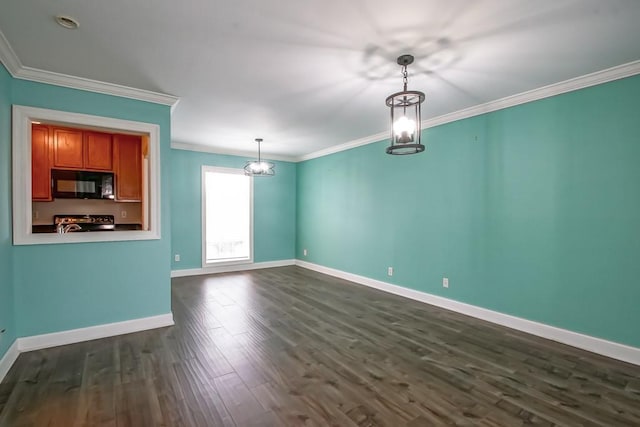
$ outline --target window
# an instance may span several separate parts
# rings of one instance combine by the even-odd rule
[[[13,110],[13,241],[15,245],[47,244],[160,239],[160,137],[158,125],[61,111],[14,105]],[[42,163],[38,163],[38,169],[32,170],[32,163],[40,145],[33,146],[33,140],[39,138],[37,133],[46,128],[48,132],[53,132],[53,126],[75,129],[76,133],[86,131],[88,139],[97,135],[116,134],[123,136],[123,140],[132,136],[142,141],[134,147],[145,147],[144,159],[138,165],[141,170],[135,188],[140,191],[126,200],[129,205],[120,204],[116,212],[105,211],[107,200],[96,200],[92,206],[79,206],[74,199],[63,200],[64,206],[57,206],[50,196],[41,194],[39,190],[47,190],[49,180],[45,178],[43,187],[31,182],[43,169]],[[129,218],[128,212],[135,213],[134,221],[140,225],[131,230],[123,225],[119,227],[117,219],[115,231],[86,233],[35,232],[33,228],[52,226],[55,214],[92,214],[94,208],[101,214],[110,214],[126,223]],[[78,156],[83,161],[100,161],[104,157]],[[88,168],[102,168],[117,173],[101,163],[97,165],[92,163]],[[125,152],[113,151],[127,161],[130,157]],[[45,161],[44,170],[48,173],[48,168],[53,166]],[[49,148],[45,147],[43,152],[46,159]],[[126,148],[124,143],[118,143],[119,148]],[[78,169],[86,169],[84,162]],[[121,179],[121,183],[132,181]],[[115,203],[111,208],[116,209]]]
[[[250,263],[253,259],[253,177],[245,176],[243,169],[234,169],[203,166],[202,171],[202,193],[203,227],[202,236],[203,266],[230,264]]]

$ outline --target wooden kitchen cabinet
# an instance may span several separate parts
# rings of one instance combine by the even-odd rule
[[[42,125],[32,125],[32,161],[31,166],[32,170],[32,200],[37,201],[52,201],[52,196],[50,156],[51,151],[50,140],[50,127]]]
[[[111,171],[113,167],[112,152],[112,135],[106,133],[53,127],[53,167],[57,168],[91,170]]]
[[[51,168],[103,171],[114,172],[116,201],[139,202],[143,200],[143,136],[136,135],[113,134],[89,130],[66,128],[56,126],[32,125],[32,200],[37,201],[52,201]]]
[[[113,163],[115,175],[116,201],[134,201],[138,202],[142,200],[142,142],[140,136],[130,135],[113,135]]]
[[[84,169],[93,170],[102,170],[109,171],[113,169],[112,154],[112,135],[105,133],[89,131],[84,131],[84,141],[83,148],[84,153],[83,164]]]
[[[84,165],[83,134],[81,130],[58,128],[53,128],[53,166],[60,168],[82,169]]]

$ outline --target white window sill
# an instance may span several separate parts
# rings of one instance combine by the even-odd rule
[[[212,262],[207,262],[203,263],[203,268],[207,269],[219,267],[248,264],[253,264],[253,259],[241,259],[239,260],[232,260]]]

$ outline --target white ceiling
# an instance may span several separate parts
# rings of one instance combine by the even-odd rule
[[[401,89],[399,67],[394,61],[399,54],[412,53],[417,63],[410,67],[409,89],[422,90],[428,95],[422,118],[427,119],[640,59],[640,0],[405,0],[165,0],[143,1],[117,0],[0,0],[0,29],[23,66],[178,96],[180,100],[172,115],[172,141],[236,151],[255,151],[254,137],[264,137],[263,151],[274,155],[299,156],[385,131],[389,125],[385,97]],[[78,30],[67,30],[55,24],[54,15],[71,15],[81,23]]]

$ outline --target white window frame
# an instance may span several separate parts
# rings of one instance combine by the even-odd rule
[[[202,265],[203,268],[208,268],[222,266],[248,264],[252,264],[254,259],[254,178],[250,176],[250,230],[249,234],[250,244],[250,251],[249,259],[227,261],[207,262],[206,255],[206,198],[205,177],[207,172],[227,173],[244,175],[244,169],[229,168],[205,165],[203,165],[201,175],[201,201],[202,217],[201,221]]]
[[[124,120],[76,113],[17,105],[13,105],[12,139],[13,245],[53,244],[140,240],[152,240],[161,238],[160,187],[160,127],[156,124]],[[149,177],[148,200],[149,230],[118,231],[94,233],[32,233],[31,140],[32,122],[42,122],[114,132],[149,134]]]

